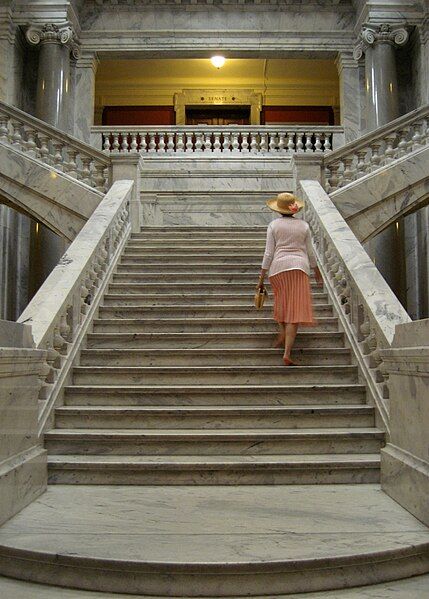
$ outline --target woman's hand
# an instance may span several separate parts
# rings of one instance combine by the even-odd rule
[[[323,279],[320,270],[318,266],[315,266],[313,269],[314,275],[318,286],[322,286],[323,284]]]
[[[264,287],[265,272],[264,274],[261,273],[259,277],[259,278],[258,282],[256,286],[256,290],[260,289],[260,288]]]

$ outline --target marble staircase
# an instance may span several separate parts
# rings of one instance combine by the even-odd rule
[[[366,404],[366,389],[326,292],[311,281],[318,326],[299,331],[294,357],[301,366],[284,368],[281,350],[273,349],[275,326],[271,317],[271,297],[264,311],[256,312],[252,306],[253,291],[264,246],[264,228],[184,228],[164,229],[148,228],[129,239],[100,307],[68,386],[64,388],[64,404],[55,410],[55,427],[45,434],[51,484],[205,484],[277,484],[366,483],[379,481],[379,453],[385,434],[374,425],[374,408]]]

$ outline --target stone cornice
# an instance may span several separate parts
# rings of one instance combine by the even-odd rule
[[[51,0],[47,1],[21,0],[15,0],[13,8],[13,21],[18,25],[25,27],[29,25],[29,23],[33,24],[42,25],[46,23],[53,23],[60,26],[65,22],[69,22],[77,37],[79,36],[81,29],[80,23],[74,7],[74,2],[67,0]]]
[[[335,64],[337,68],[339,74],[341,74],[344,68],[359,68],[359,61],[355,59],[352,51],[348,52],[339,52],[335,60]]]
[[[366,0],[363,4],[362,8],[356,19],[355,32],[357,37],[365,23],[370,23],[374,25],[379,25],[387,22],[393,25],[400,25],[406,22],[407,24],[412,26],[420,24],[424,18],[425,12],[424,4],[426,0]]]
[[[353,54],[355,60],[359,60],[365,52],[368,47],[377,45],[378,44],[389,44],[393,46],[401,46],[406,44],[409,38],[408,31],[404,25],[393,25],[386,23],[378,25],[370,24],[364,24],[360,35],[360,39],[354,49]]]
[[[79,57],[76,63],[76,68],[88,68],[92,69],[93,73],[95,74],[97,70],[99,62],[98,56],[96,52],[83,52]]]

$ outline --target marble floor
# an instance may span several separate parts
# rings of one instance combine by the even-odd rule
[[[203,487],[85,486],[51,486],[46,493],[3,526],[0,530],[0,546],[67,556],[91,557],[122,560],[179,563],[255,563],[259,561],[321,558],[334,555],[341,556],[389,551],[429,542],[429,530],[381,491],[379,485],[359,485]],[[118,596],[47,587],[39,596],[37,585],[33,594],[25,594],[29,588],[25,583],[4,579],[0,587],[0,599],[35,597],[101,597]],[[313,597],[419,597],[424,595],[410,595],[405,583],[397,585],[398,594],[366,594],[372,592],[368,586],[360,596],[354,590],[307,595]],[[420,593],[429,579],[416,578],[412,592]],[[385,584],[379,592],[396,593],[395,585]]]

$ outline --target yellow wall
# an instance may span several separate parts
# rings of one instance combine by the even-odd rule
[[[224,67],[218,70],[213,67],[208,59],[149,59],[145,60],[103,60],[99,65],[96,78],[96,110],[99,121],[101,108],[111,105],[174,105],[173,95],[185,89],[216,89],[249,90],[263,94],[263,103],[267,105],[308,105],[339,106],[338,74],[333,60],[287,59],[228,59]]]

